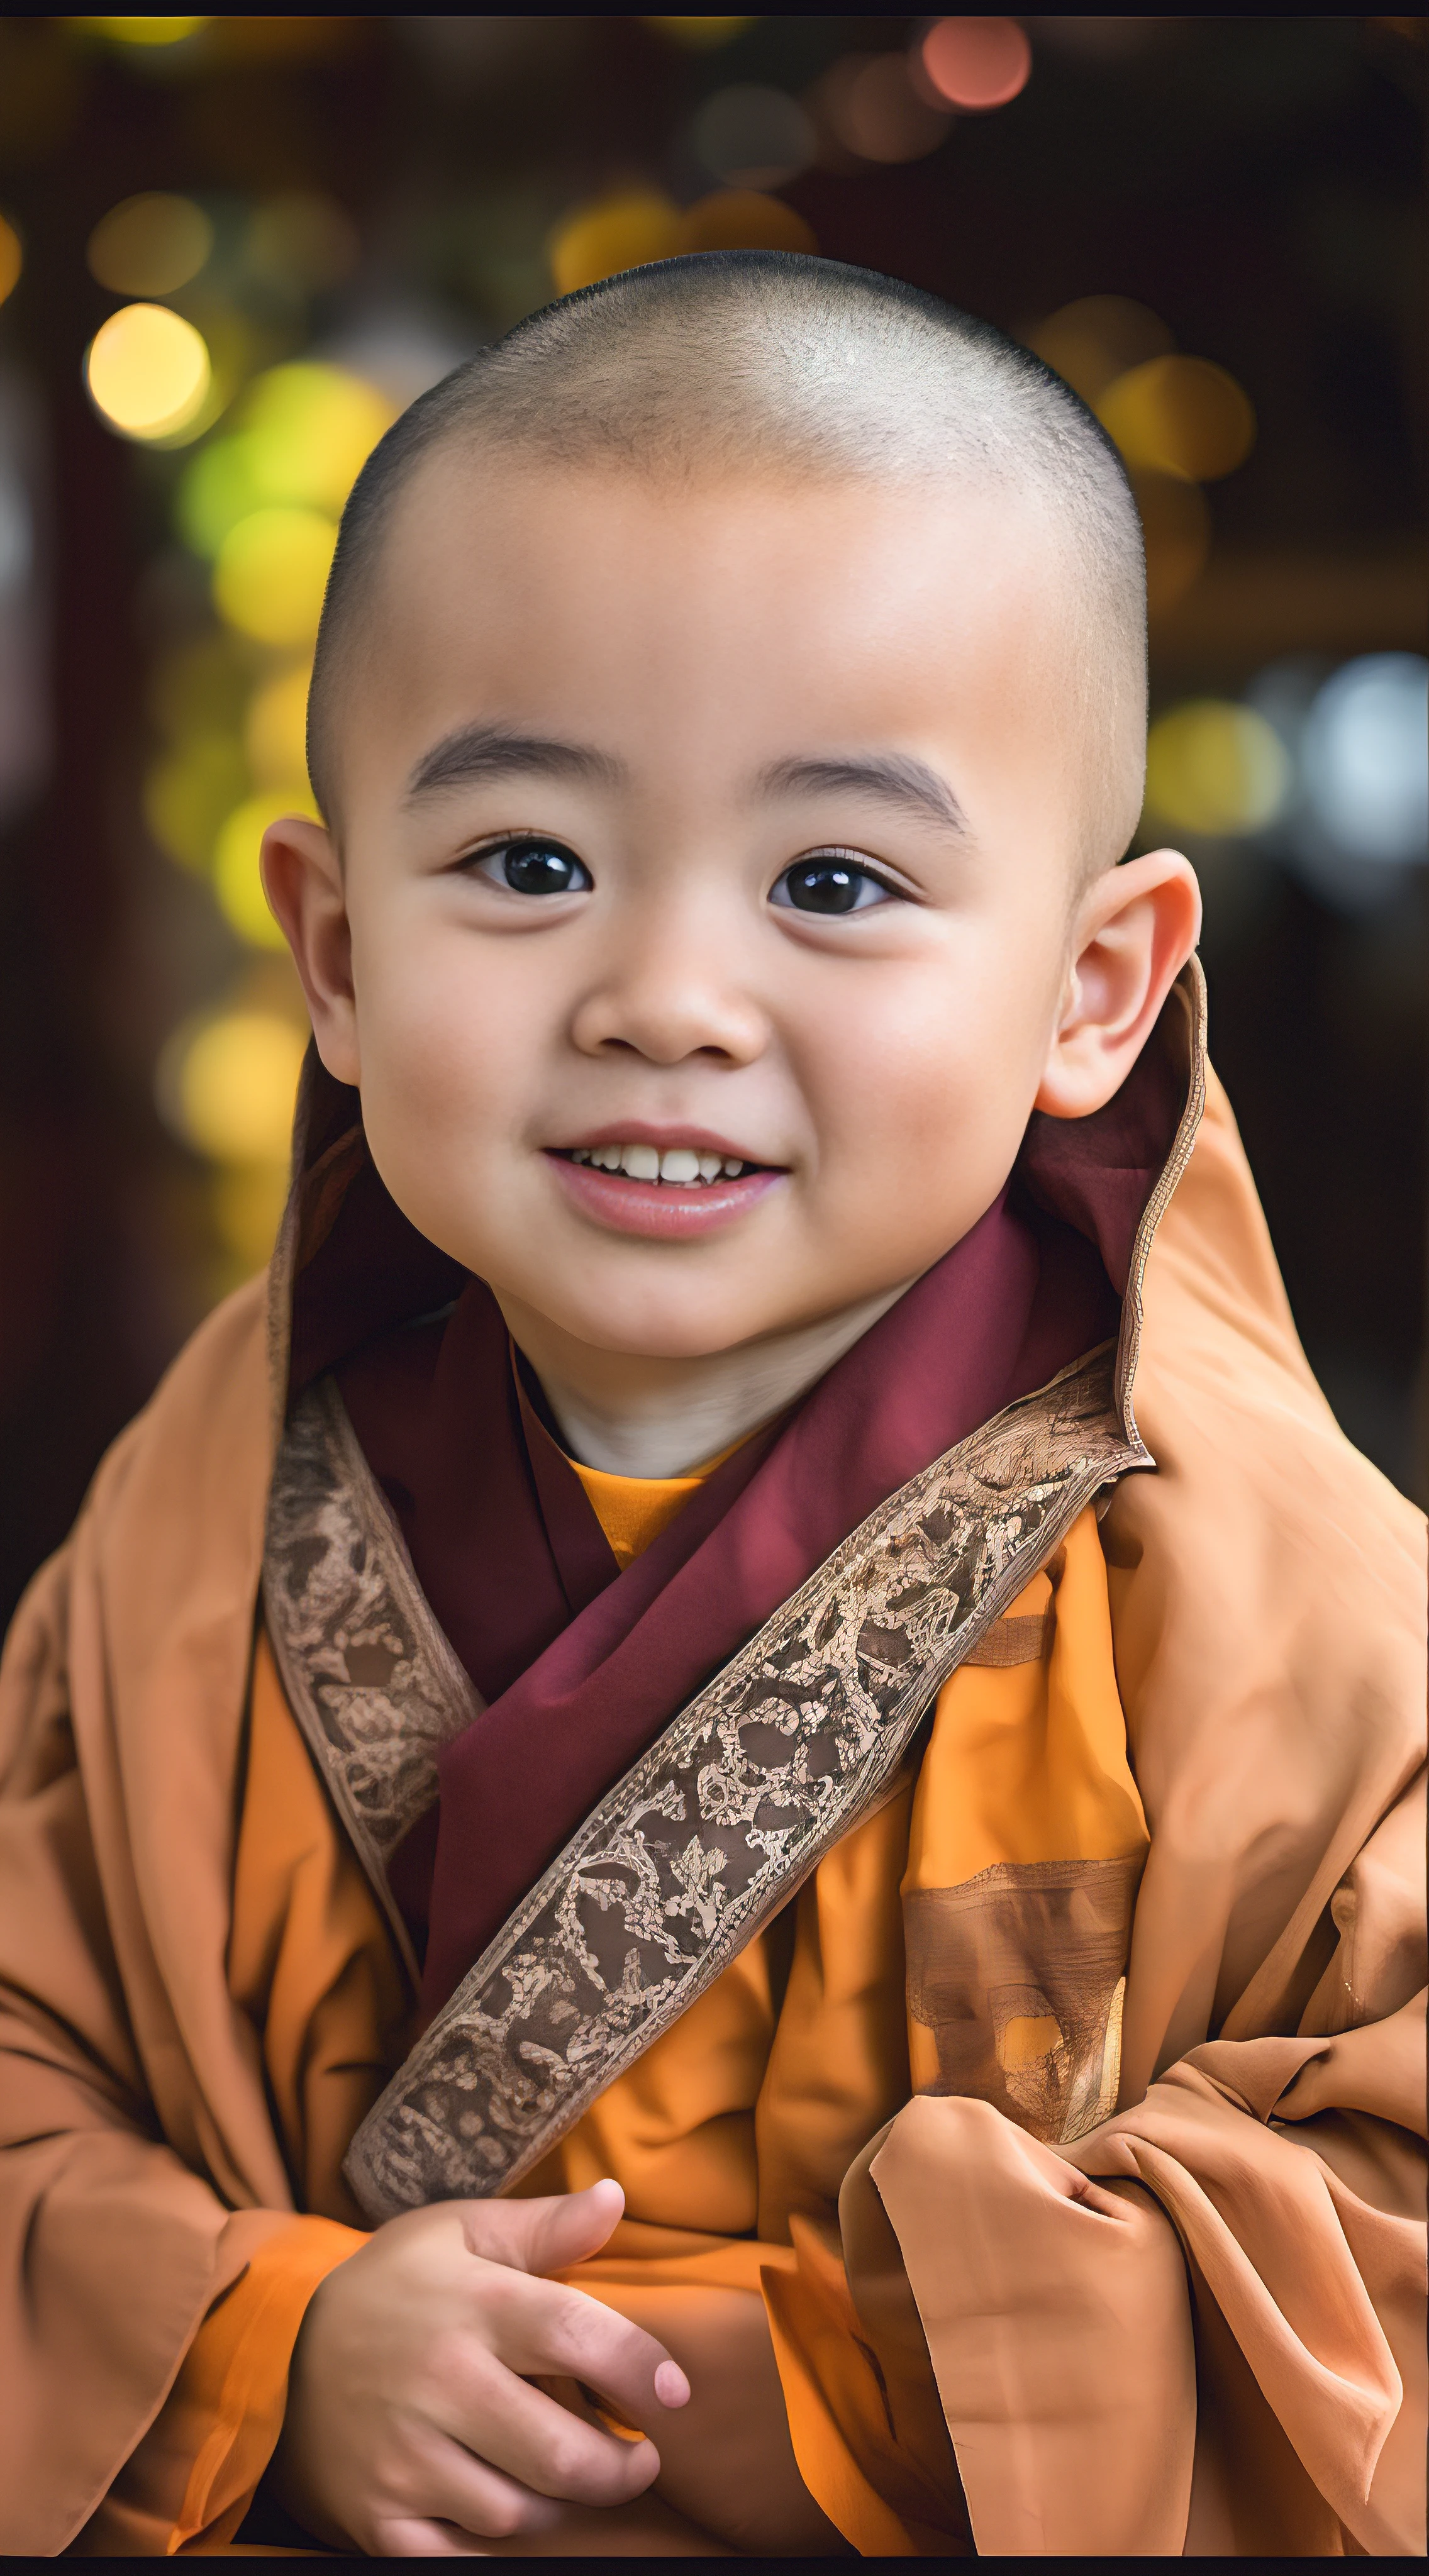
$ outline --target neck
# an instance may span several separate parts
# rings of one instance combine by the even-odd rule
[[[832,1317],[722,1351],[682,1358],[658,1358],[603,1349],[578,1342],[522,1302],[503,1295],[498,1299],[513,1339],[534,1368],[568,1452],[582,1463],[606,1472],[643,1479],[686,1475],[729,1448],[805,1393],[897,1300],[912,1282],[904,1282]]]

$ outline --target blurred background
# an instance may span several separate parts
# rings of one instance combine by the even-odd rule
[[[1214,1054],[1242,1122],[1306,1348],[1347,1431],[1408,1491],[1424,1488],[1425,1109],[1429,1014],[1418,164],[1426,21],[1342,16],[928,18],[796,16],[3,18],[0,24],[0,1611],[68,1526],[99,1455],[211,1302],[266,1259],[279,1209],[304,1009],[257,881],[257,843],[271,814],[308,803],[301,744],[306,673],[337,515],[369,446],[414,394],[552,294],[671,252],[737,246],[808,248],[922,284],[1029,342],[1097,409],[1132,469],[1148,535],[1154,720],[1143,841],[1184,845],[1202,875]]]

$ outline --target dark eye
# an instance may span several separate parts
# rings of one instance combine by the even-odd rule
[[[832,856],[801,861],[784,872],[772,889],[770,899],[776,905],[818,915],[841,915],[893,900],[891,889],[851,859]]]
[[[590,889],[593,881],[583,862],[560,844],[536,839],[503,842],[482,852],[475,863],[476,870],[494,883],[526,896],[552,896]]]

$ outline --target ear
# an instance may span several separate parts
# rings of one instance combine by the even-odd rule
[[[267,899],[289,943],[303,986],[321,1059],[336,1079],[354,1086],[361,1080],[351,954],[352,945],[343,874],[331,834],[320,824],[301,817],[286,817],[268,826],[261,849],[261,868]]]
[[[1079,906],[1072,933],[1072,950],[1055,1028],[1035,1106],[1053,1117],[1078,1119],[1105,1105],[1124,1081],[1154,1025],[1170,987],[1196,946],[1201,922],[1200,892],[1193,870],[1182,855],[1166,849],[1122,864],[1095,880]]]

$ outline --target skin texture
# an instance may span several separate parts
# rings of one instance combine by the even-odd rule
[[[1199,930],[1199,895],[1187,861],[1166,851],[1086,876],[1083,723],[1062,561],[1037,515],[968,488],[887,490],[865,483],[680,482],[437,456],[401,501],[341,740],[341,795],[333,832],[295,818],[268,831],[264,878],[302,974],[324,1063],[361,1093],[370,1149],[395,1200],[423,1232],[490,1283],[575,1455],[614,1473],[677,1475],[793,1400],[984,1213],[1007,1177],[1032,1108],[1074,1118],[1102,1106],[1128,1073]],[[551,2497],[608,2507],[656,2476],[657,2459],[519,2388],[526,2377],[574,2372],[651,2429],[659,2347],[594,2305],[534,2277],[604,2240],[578,2202],[432,2210],[395,2221],[317,2292],[297,2351],[282,2469],[291,2506],[312,2529],[391,2556],[549,2528]],[[669,1190],[613,1191],[558,1158],[583,1143],[627,1137],[673,1145],[711,1139],[771,1175],[685,1223]],[[473,726],[580,747],[587,760],[491,767],[413,792],[424,761]],[[512,892],[493,853],[514,834],[543,835],[579,860],[584,878],[559,895]],[[781,903],[787,869],[829,852],[881,898],[831,917]],[[693,2356],[685,2454],[720,2412]],[[886,792],[889,762],[931,773],[933,806]],[[587,2360],[572,2361],[572,2303],[586,2309]],[[884,763],[883,789],[830,764]]]
[[[308,2311],[294,2358],[291,2391],[275,2472],[277,2487],[316,2537],[375,2556],[463,2554],[460,2532],[498,2538],[559,2532],[557,2497],[606,2508],[628,2504],[649,2486],[661,2464],[651,2443],[623,2441],[530,2383],[540,2376],[567,2377],[599,2392],[627,2422],[641,2423],[688,2402],[688,2382],[659,2342],[599,2303],[543,2276],[598,2251],[622,2212],[618,2185],[602,2183],[579,2195],[509,2204],[444,2203],[394,2219],[332,2275]]]
[[[543,2276],[600,2250],[624,2206],[619,2186],[607,2181],[567,2198],[439,2204],[392,2221],[332,2275],[308,2310],[297,2349],[283,2439],[271,2475],[275,2490],[316,2537],[375,2556],[471,2554],[481,2540],[501,2542],[501,2554],[606,2554],[600,2517],[618,2512],[620,2536],[645,2552],[687,2554],[695,2533],[778,2554],[846,2555],[846,2545],[807,2494],[794,2463],[762,2301],[747,2291],[620,2288],[599,2301]],[[620,2439],[599,2420],[592,2394],[647,2439]],[[693,2407],[680,2350],[700,2373],[701,2403]],[[661,2494],[631,2514],[658,2474]]]

